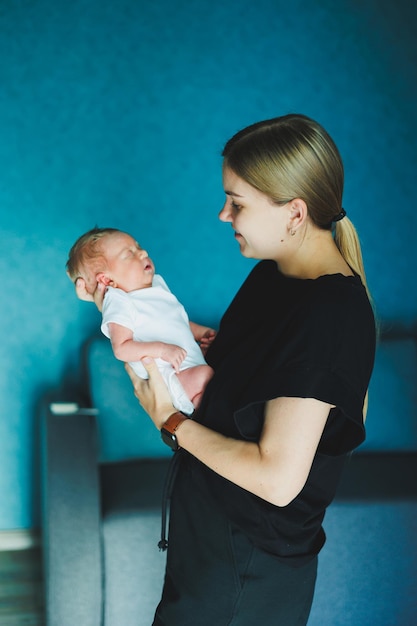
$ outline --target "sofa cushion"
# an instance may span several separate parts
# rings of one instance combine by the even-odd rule
[[[102,513],[102,531],[104,571],[104,595],[106,599],[104,621],[107,626],[149,626],[152,622],[156,607],[161,597],[166,559],[166,553],[158,551],[161,529],[161,508],[163,491],[169,460],[152,460],[102,464],[100,468]]]
[[[172,452],[161,440],[159,432],[134,396],[132,385],[122,363],[114,357],[109,340],[99,337],[89,340],[86,349],[89,384],[92,405],[98,409],[99,457],[101,461],[117,461],[138,458],[162,458],[171,456]]]
[[[328,539],[319,557],[318,577],[309,626],[323,626],[370,625],[387,626],[416,624],[417,610],[417,501],[363,502],[334,502],[329,508],[325,518],[324,526]]]
[[[327,536],[327,540],[319,556],[319,565],[316,589],[309,626],[321,626],[370,625],[386,626],[415,624],[417,608],[417,453],[397,453],[356,452],[348,459],[343,478],[335,500],[327,510],[323,525]]]
[[[161,597],[166,559],[166,553],[159,551],[157,547],[160,523],[160,511],[152,510],[139,511],[131,510],[110,513],[105,519],[102,532],[103,540],[103,556],[105,564],[104,594],[106,599],[104,623],[108,626],[148,626],[152,623],[157,605]]]

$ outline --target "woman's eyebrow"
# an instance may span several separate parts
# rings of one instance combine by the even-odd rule
[[[225,190],[225,194],[230,196],[242,198],[243,196],[236,193],[232,191]]]

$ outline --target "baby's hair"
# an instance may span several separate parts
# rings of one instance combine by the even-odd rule
[[[106,261],[102,249],[101,242],[104,237],[110,235],[123,232],[117,229],[111,228],[103,228],[95,227],[78,238],[71,248],[66,265],[66,271],[71,280],[75,283],[78,278],[83,278],[86,284],[87,291],[94,291],[96,284],[96,275],[99,271],[103,271],[106,266]]]

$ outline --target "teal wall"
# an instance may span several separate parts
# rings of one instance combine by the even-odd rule
[[[37,455],[38,443],[36,408],[42,395],[51,388],[61,388],[68,398],[79,382],[79,350],[83,340],[98,329],[99,316],[92,306],[77,301],[63,270],[68,249],[79,234],[96,224],[129,230],[147,248],[161,273],[189,310],[191,318],[214,325],[252,264],[240,257],[230,229],[216,220],[223,201],[219,154],[226,139],[247,123],[292,111],[307,113],[325,125],[338,143],[346,165],[345,207],[360,231],[370,283],[381,319],[410,324],[417,318],[415,278],[417,247],[414,240],[416,230],[415,185],[417,166],[416,124],[417,120],[416,4],[403,0],[291,0],[239,0],[153,0],[2,0],[0,7],[0,266],[3,289],[0,353],[0,529],[26,528],[38,525]]]

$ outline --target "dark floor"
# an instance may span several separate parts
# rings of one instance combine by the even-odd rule
[[[9,551],[0,551],[0,626],[44,626],[41,554],[39,547],[33,549]]]

